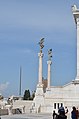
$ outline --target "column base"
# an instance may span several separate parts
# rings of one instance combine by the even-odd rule
[[[78,75],[75,79],[75,80],[79,81],[79,77]]]
[[[43,84],[39,85],[41,84],[38,84],[37,87],[34,99],[33,101],[35,105],[35,108],[34,106],[36,113],[37,111],[37,113],[41,111],[41,106],[44,105],[44,97]]]
[[[75,85],[78,84],[79,84],[79,79],[76,79],[71,82]]]

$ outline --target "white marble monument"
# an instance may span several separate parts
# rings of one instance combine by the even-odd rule
[[[39,65],[38,78],[38,82],[37,86],[34,100],[33,105],[35,106],[32,107],[34,112],[40,112],[40,105],[42,105],[40,104],[44,105],[44,96],[43,85],[42,81],[43,75],[43,70],[42,72],[43,68],[42,64],[44,63],[42,63],[43,55],[42,50],[44,46],[43,42],[44,44],[44,38],[42,38],[39,43],[40,47],[40,52],[38,53],[39,61]],[[41,104],[40,103],[41,101]]]
[[[79,107],[79,8],[78,10],[75,4],[73,7],[72,5],[72,10],[76,25],[77,33],[77,74],[75,80],[74,80],[67,84],[62,86],[51,86],[51,66],[52,62],[50,56],[51,58],[50,52],[49,54],[49,58],[47,62],[48,66],[48,83],[47,87],[46,92],[43,91],[42,76],[43,78],[42,69],[42,59],[43,57],[42,48],[45,46],[43,45],[44,39],[41,39],[39,43],[40,45],[40,53],[38,53],[39,59],[39,71],[38,82],[36,90],[35,97],[33,101],[34,104],[33,109],[34,111],[38,113],[39,112],[52,113],[53,110],[58,111],[58,108],[61,106],[65,106],[63,107],[67,106],[69,110],[71,110],[73,105],[74,106]]]

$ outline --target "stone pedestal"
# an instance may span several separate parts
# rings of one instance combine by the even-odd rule
[[[42,105],[44,105],[44,96],[43,85],[39,85],[38,83],[36,90],[34,101],[33,101],[35,105],[34,106],[34,110],[35,108],[34,112],[38,113],[38,112],[42,111],[40,110]]]
[[[44,92],[43,89],[43,84],[41,85],[38,84],[36,90],[36,94],[37,96],[40,95],[42,96]]]

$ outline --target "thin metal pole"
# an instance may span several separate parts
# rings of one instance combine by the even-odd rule
[[[20,65],[20,80],[19,91],[19,95],[21,98],[21,84],[22,72],[22,67]]]

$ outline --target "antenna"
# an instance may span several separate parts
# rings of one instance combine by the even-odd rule
[[[20,65],[20,78],[19,89],[19,95],[21,98],[21,84],[22,72],[22,67]]]

